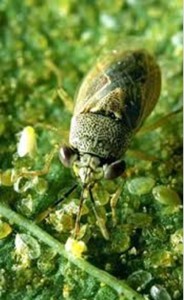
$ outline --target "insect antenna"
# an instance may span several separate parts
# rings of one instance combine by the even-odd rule
[[[78,183],[74,184],[68,191],[67,189],[67,192],[62,195],[62,197],[57,200],[56,201],[53,205],[52,207],[55,207],[56,206],[66,198],[78,187]]]
[[[40,222],[47,217],[50,213],[51,212],[54,210],[57,205],[68,197],[78,186],[77,182],[75,185],[74,185],[62,195],[62,197],[56,200],[53,205],[52,205],[43,211],[38,214],[36,218],[36,222]]]
[[[99,216],[99,215],[96,209],[95,201],[93,196],[92,189],[89,189],[89,192],[92,208],[97,221],[99,227],[103,236],[106,240],[109,240],[109,234],[105,225],[105,222],[103,218]]]

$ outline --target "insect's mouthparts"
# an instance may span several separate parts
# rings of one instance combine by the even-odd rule
[[[90,181],[91,170],[90,167],[81,167],[79,170],[78,174],[80,178],[83,185],[87,185]]]

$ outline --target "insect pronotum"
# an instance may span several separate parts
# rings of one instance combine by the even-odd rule
[[[108,240],[108,233],[101,219],[96,212],[93,196],[93,188],[96,183],[103,178],[108,179],[113,179],[123,174],[125,170],[125,164],[123,157],[129,145],[132,138],[152,111],[156,104],[160,94],[161,84],[161,76],[160,69],[153,56],[143,49],[120,52],[114,51],[106,58],[91,70],[85,78],[78,92],[70,129],[69,142],[70,146],[63,146],[60,150],[59,157],[64,166],[73,168],[75,174],[79,179],[82,185],[82,191],[80,205],[74,232],[77,233],[80,220],[81,208],[87,192],[92,201],[93,209],[97,219],[98,224],[104,237]]]

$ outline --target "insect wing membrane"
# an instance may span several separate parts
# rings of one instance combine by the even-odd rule
[[[136,130],[141,126],[143,121],[152,111],[159,97],[161,85],[161,79],[160,70],[154,58],[144,50],[134,50],[121,53],[115,51],[109,56],[104,57],[88,74],[85,78],[80,88],[76,99],[76,103],[74,111],[74,115],[90,112],[101,114],[110,115],[120,119],[127,123],[131,131]]]

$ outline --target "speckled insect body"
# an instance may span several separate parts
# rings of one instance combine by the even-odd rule
[[[71,123],[69,140],[70,146],[65,146],[60,149],[60,158],[65,166],[72,166],[77,177],[79,177],[84,188],[91,190],[96,182],[103,178],[108,179],[112,179],[121,175],[125,169],[125,163],[122,158],[128,147],[132,137],[140,127],[145,119],[151,112],[156,104],[160,93],[161,81],[160,70],[154,58],[144,50],[131,50],[122,52],[113,51],[110,55],[106,57],[90,71],[83,81],[76,98],[76,102]]]

